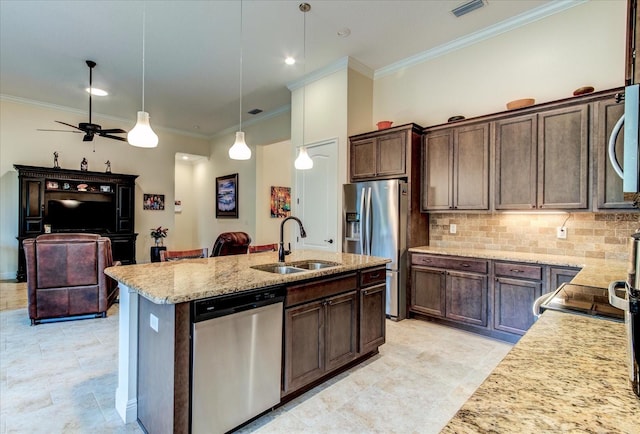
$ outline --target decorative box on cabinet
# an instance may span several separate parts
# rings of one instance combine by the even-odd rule
[[[24,239],[33,237],[44,233],[45,225],[51,225],[51,232],[85,232],[98,233],[111,239],[112,245],[113,259],[126,265],[135,263],[135,243],[137,235],[133,232],[134,226],[135,179],[138,175],[107,173],[18,165],[13,166],[18,171],[19,185],[19,196],[18,259],[17,281],[26,280],[26,268],[22,243]],[[98,213],[96,217],[100,219],[100,224],[90,218],[92,214],[82,219],[65,222],[66,227],[58,227],[52,220],[52,215],[49,208],[51,204],[68,200],[101,203],[107,211]]]
[[[458,210],[489,210],[489,123],[484,122],[479,124],[467,125],[461,127],[430,131],[426,130],[423,139],[422,168],[422,200],[421,207],[423,211]]]
[[[361,134],[350,137],[349,157],[350,181],[355,182],[367,180],[388,179],[410,177],[413,171],[419,176],[419,152],[421,132],[422,128],[415,124],[407,124],[396,127]]]

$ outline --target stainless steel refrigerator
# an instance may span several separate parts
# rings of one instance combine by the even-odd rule
[[[398,320],[406,318],[406,271],[407,249],[406,244],[408,216],[408,189],[406,181],[393,180],[372,181],[343,185],[343,252],[354,253],[388,258],[392,260],[387,265],[386,315],[392,319]]]

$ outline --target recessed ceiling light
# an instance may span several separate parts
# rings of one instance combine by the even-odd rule
[[[182,158],[184,160],[189,160],[189,157],[187,155],[183,155]]]
[[[92,87],[94,88],[87,88],[85,89],[87,93],[91,93],[91,95],[96,96],[107,96],[108,94],[108,92],[104,90],[98,88]]]
[[[291,57],[287,57],[285,60],[285,63],[288,65],[294,65],[296,62],[295,58]]]
[[[351,30],[348,28],[343,28],[337,31],[337,35],[340,37],[346,38],[347,37],[351,34]]]

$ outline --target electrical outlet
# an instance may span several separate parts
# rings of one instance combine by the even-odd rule
[[[159,322],[158,317],[153,314],[150,314],[150,327],[156,332],[158,332],[158,328]]]
[[[457,232],[457,225],[455,224],[450,224],[450,234],[456,234]]]
[[[557,227],[557,238],[560,239],[566,239],[567,237],[567,228],[563,226],[559,227]]]

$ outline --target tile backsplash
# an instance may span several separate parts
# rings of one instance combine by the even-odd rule
[[[485,214],[468,214],[450,213],[430,215],[430,245],[436,247],[450,247],[497,250],[534,253],[626,260],[628,255],[627,241],[630,235],[640,228],[640,212],[610,213],[581,213],[575,212],[552,214],[507,214],[503,213]],[[557,239],[557,227],[564,225],[567,229],[567,239]],[[456,224],[456,234],[450,234],[450,224]]]

